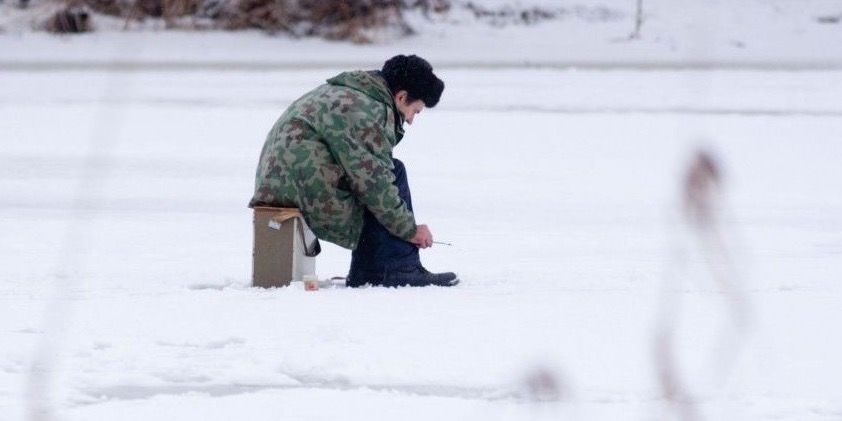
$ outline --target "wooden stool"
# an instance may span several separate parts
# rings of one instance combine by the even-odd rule
[[[315,257],[321,250],[318,240],[308,227],[300,211],[296,208],[254,207],[253,273],[252,280],[253,286],[266,288],[288,286],[293,281],[301,281],[304,275],[315,273]]]

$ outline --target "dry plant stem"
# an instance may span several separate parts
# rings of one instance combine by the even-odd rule
[[[718,216],[718,206],[721,201],[721,172],[715,159],[707,152],[699,152],[690,166],[684,181],[682,209],[686,224],[690,229],[693,247],[700,251],[708,273],[718,289],[726,295],[730,325],[724,326],[712,353],[714,362],[712,368],[714,374],[724,376],[740,351],[738,341],[744,337],[748,323],[748,305],[740,284],[735,265],[724,237]],[[680,379],[680,370],[675,353],[674,337],[677,329],[675,324],[680,308],[680,296],[669,294],[669,290],[680,284],[682,277],[680,271],[666,273],[661,303],[661,311],[655,337],[655,354],[658,379],[665,399],[678,418],[687,421],[697,420],[700,416],[694,405],[692,395]],[[676,269],[688,267],[683,253],[670,260]],[[729,341],[729,328],[733,328],[737,340]]]
[[[644,22],[643,9],[643,0],[636,0],[635,25],[633,32],[629,36],[629,40],[636,40],[640,39],[641,35],[642,27]]]
[[[90,253],[90,245],[93,231],[96,227],[96,209],[103,201],[103,191],[111,165],[111,152],[118,144],[113,134],[119,133],[121,110],[105,105],[127,87],[109,74],[102,96],[103,100],[97,111],[89,138],[88,150],[83,163],[78,167],[79,172],[69,211],[68,219],[55,266],[56,279],[54,297],[45,305],[40,340],[36,345],[26,381],[25,396],[29,421],[50,421],[55,419],[53,402],[54,394],[55,373],[60,365],[65,339],[71,329],[74,301],[72,295],[84,275]]]

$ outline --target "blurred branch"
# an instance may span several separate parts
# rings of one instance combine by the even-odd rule
[[[708,274],[720,291],[730,299],[726,300],[729,324],[720,330],[719,341],[712,354],[717,363],[709,371],[715,374],[727,373],[729,362],[735,361],[738,350],[738,342],[728,340],[729,328],[734,328],[737,341],[743,337],[747,329],[748,304],[741,287],[739,278],[725,238],[720,218],[722,174],[719,164],[709,152],[700,151],[694,156],[683,181],[681,209],[685,224],[691,231],[691,247],[700,251]],[[669,293],[671,289],[690,276],[680,270],[666,272],[662,294],[661,309],[654,341],[654,355],[656,363],[658,381],[664,398],[679,420],[692,421],[700,419],[692,394],[686,384],[681,381],[680,372],[674,341],[677,329],[676,323],[680,310],[680,297]],[[679,249],[670,261],[670,267],[685,269],[687,256]]]
[[[636,0],[635,23],[633,32],[629,35],[628,40],[637,40],[641,38],[641,33],[644,22],[643,5],[643,0]]]

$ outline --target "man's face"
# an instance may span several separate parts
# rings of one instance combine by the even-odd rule
[[[400,90],[395,96],[395,102],[398,109],[401,113],[408,124],[412,124],[415,116],[421,112],[426,107],[423,101],[419,99],[412,102],[408,102],[408,93],[404,90]]]

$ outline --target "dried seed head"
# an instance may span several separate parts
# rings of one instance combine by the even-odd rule
[[[707,228],[713,224],[715,217],[715,207],[718,200],[721,177],[719,166],[710,153],[703,151],[698,151],[688,169],[684,185],[683,205],[685,216],[690,224],[698,228]]]

